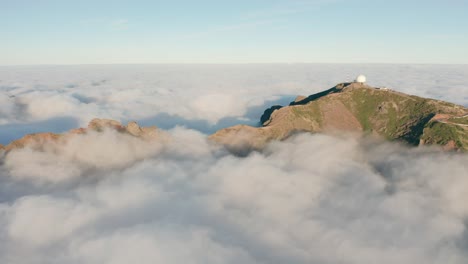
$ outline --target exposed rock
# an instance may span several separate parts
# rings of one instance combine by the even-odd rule
[[[8,152],[14,149],[29,147],[34,149],[41,150],[49,144],[54,143],[60,143],[60,140],[66,141],[71,137],[85,134],[91,131],[94,132],[102,132],[107,129],[116,131],[120,133],[124,133],[147,140],[152,140],[156,139],[162,135],[160,131],[155,126],[142,128],[135,122],[129,122],[128,126],[123,126],[120,122],[108,119],[98,119],[96,118],[89,122],[87,128],[81,128],[73,129],[64,134],[44,133],[29,134],[20,139],[13,141],[5,147],[0,145],[0,149]]]
[[[86,128],[76,128],[78,129],[73,129],[68,132],[70,134],[84,134],[88,131],[87,130]]]
[[[218,143],[222,144],[232,152],[237,154],[242,155],[246,154],[252,150],[259,150],[269,141],[273,139],[272,136],[273,134],[268,127],[257,128],[245,125],[238,125],[220,130],[208,138]]]
[[[125,128],[126,132],[132,135],[137,137],[141,137],[145,139],[151,139],[156,137],[159,135],[158,130],[156,126],[146,127],[141,127],[134,121],[130,122],[129,122]]]
[[[161,131],[156,128],[158,127],[154,126],[149,126],[151,127],[145,127],[141,128],[142,131],[143,132],[139,135],[146,139],[153,139],[157,137],[161,136]]]
[[[457,149],[457,146],[455,141],[454,140],[450,140],[447,144],[443,146],[443,149],[447,151],[451,151]]]
[[[42,149],[45,145],[49,143],[56,142],[61,138],[61,135],[52,133],[34,133],[36,134],[31,134],[27,135],[20,139],[14,141],[4,147],[5,151],[11,151],[12,149],[23,148],[27,146],[32,148],[35,149]]]
[[[277,110],[283,107],[280,105],[275,105],[265,110],[260,119],[260,121],[262,125],[266,125],[270,118],[272,113],[276,110]]]
[[[91,120],[88,125],[88,129],[94,130],[97,131],[101,131],[104,129],[108,128],[118,130],[118,131],[123,130],[125,129],[119,121],[108,119],[102,119],[96,118],[92,120]]]
[[[134,121],[130,122],[129,122],[126,127],[126,131],[130,134],[136,136],[140,136],[143,132],[143,131],[139,125]]]

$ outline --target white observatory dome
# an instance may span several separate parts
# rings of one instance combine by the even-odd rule
[[[355,82],[360,83],[364,83],[366,82],[366,78],[365,76],[361,74],[362,75],[360,75],[356,77]]]

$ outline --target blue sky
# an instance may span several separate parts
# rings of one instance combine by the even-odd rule
[[[142,1],[36,0],[0,0],[0,65],[26,64],[165,63],[417,63],[468,63],[468,0],[413,1],[385,0],[254,0],[247,1],[201,0]]]

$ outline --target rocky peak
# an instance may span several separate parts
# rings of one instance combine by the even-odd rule
[[[236,148],[235,144],[248,145],[255,149],[259,149],[270,140],[282,140],[297,132],[328,133],[339,133],[343,132],[368,134],[382,137],[389,140],[396,140],[405,142],[411,145],[420,145],[425,144],[446,146],[445,149],[468,150],[468,111],[465,107],[441,101],[413,96],[385,88],[373,87],[363,83],[341,83],[327,90],[305,97],[298,97],[287,106],[276,105],[266,109],[261,118],[262,127],[235,126],[230,128],[222,129],[209,137],[215,141],[219,142],[232,149]],[[239,134],[247,134],[251,135],[240,143],[236,142],[231,143],[231,138]]]
[[[0,145],[0,150],[9,151],[20,148],[28,147],[39,150],[43,149],[47,144],[54,143],[58,143],[62,140],[66,140],[71,137],[85,134],[91,132],[102,132],[106,130],[111,130],[141,138],[144,140],[153,140],[159,137],[162,133],[155,126],[149,127],[141,127],[134,121],[128,123],[127,126],[123,126],[119,121],[108,119],[103,119],[95,118],[89,122],[87,128],[81,128],[73,129],[63,134],[45,133],[39,133],[29,134],[20,139],[14,141],[5,146]]]
[[[107,119],[102,119],[96,118],[92,120],[91,120],[88,125],[88,129],[96,131],[101,131],[105,129],[114,129],[120,131],[120,130],[124,130],[124,128],[121,123],[115,120]]]
[[[134,121],[130,122],[129,122],[126,127],[126,131],[130,134],[136,136],[140,136],[143,132],[143,131],[139,125]]]

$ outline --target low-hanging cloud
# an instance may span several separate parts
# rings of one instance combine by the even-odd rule
[[[76,135],[69,137],[66,141],[52,142],[45,145],[46,151],[35,151],[29,148],[19,149],[13,151],[6,156],[4,164],[12,177],[21,178],[30,178],[37,181],[47,181],[58,182],[82,175],[89,170],[122,169],[126,167],[137,160],[141,160],[160,151],[162,147],[160,142],[149,143],[127,134],[115,133],[116,131],[106,130],[100,133],[92,131],[82,135]]]
[[[459,153],[447,153],[435,148],[408,148],[401,145],[362,138],[301,134],[282,142],[274,142],[261,152],[253,152],[245,157],[235,156],[208,141],[203,133],[176,127],[169,132],[169,137],[151,143],[112,131],[79,135],[75,140],[60,146],[51,147],[41,152],[28,149],[16,150],[7,154],[1,167],[0,238],[0,263],[15,263],[246,263],[466,263],[468,242],[466,231],[468,187],[468,155]]]

